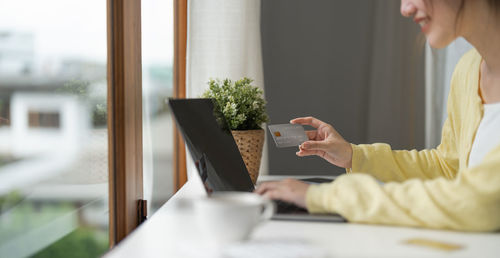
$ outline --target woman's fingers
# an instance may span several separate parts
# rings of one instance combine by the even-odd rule
[[[255,191],[254,192],[267,198],[272,199],[287,199],[286,193],[287,192],[283,190],[283,182],[281,181],[274,181],[270,182],[265,182],[259,185]]]
[[[309,140],[313,140],[316,139],[317,133],[317,131],[315,130],[309,130],[305,132],[307,133],[306,134]]]
[[[255,190],[254,192],[261,195],[268,191],[276,188],[278,184],[278,182],[270,181],[269,182],[265,182],[260,184]]]
[[[300,118],[295,118],[291,120],[290,121],[291,124],[301,124],[301,121],[305,118],[303,117],[298,117]]]
[[[263,196],[269,199],[275,200],[278,199],[286,199],[286,196],[283,196],[282,192],[278,190],[274,189],[275,190],[270,190],[264,193]]]
[[[321,126],[324,122],[313,117],[303,117],[299,118],[296,118],[291,120],[290,123],[295,124],[309,125],[315,127],[313,128],[317,128]]]
[[[296,152],[296,155],[300,157],[311,156],[316,155],[320,157],[322,157],[326,154],[325,153],[324,151],[316,150],[303,150],[303,149],[298,152]]]
[[[302,143],[300,147],[301,149],[308,150],[317,150],[326,151],[328,150],[330,146],[329,146],[330,144],[324,141],[307,141],[303,143]]]
[[[277,199],[285,201],[294,203],[302,207],[306,207],[305,198],[306,193],[309,186],[308,184],[292,179],[287,179],[277,182],[266,182],[258,186],[258,187],[254,192],[264,196],[271,199]]]
[[[276,191],[281,189],[282,187],[283,189],[283,185],[282,181],[267,181],[269,182],[264,182],[257,186],[257,188],[253,191],[256,193],[261,195],[271,191]]]

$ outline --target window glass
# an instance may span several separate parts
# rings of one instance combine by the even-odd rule
[[[106,1],[96,0],[77,1],[73,0],[0,0],[0,257],[98,257],[108,249],[108,136],[106,118],[106,95],[107,91],[106,70],[107,43],[106,36]]]
[[[172,127],[173,123],[172,117],[169,112],[167,100],[173,93],[173,0],[142,0],[142,67],[143,89],[143,168],[144,198],[148,200],[149,216],[172,196],[173,190],[173,131]]]

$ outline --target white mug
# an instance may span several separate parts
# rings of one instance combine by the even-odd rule
[[[194,209],[199,230],[209,244],[221,245],[244,240],[248,238],[254,228],[261,222],[270,219],[274,212],[274,204],[270,201],[257,194],[242,192],[213,192],[210,197],[199,199],[194,202]]]

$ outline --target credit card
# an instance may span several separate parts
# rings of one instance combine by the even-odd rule
[[[275,143],[278,148],[290,147],[294,146],[296,147],[308,140],[308,138],[302,125],[294,124],[279,124],[275,125],[269,125],[268,127]]]
[[[427,248],[431,248],[439,250],[451,252],[449,251],[455,251],[463,248],[463,246],[462,245],[445,242],[428,239],[420,238],[413,238],[405,241],[404,243],[411,245],[426,247]]]

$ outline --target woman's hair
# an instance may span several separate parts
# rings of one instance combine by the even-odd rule
[[[487,0],[487,2],[492,9],[492,10],[496,12],[500,11],[500,0]],[[459,8],[459,12],[460,14],[463,10],[465,4],[465,0],[462,0],[461,3],[460,10]],[[477,0],[473,0],[475,1]]]
[[[493,11],[498,12],[500,11],[500,0],[486,0],[489,5],[492,9]],[[457,17],[462,13],[465,6],[465,0],[461,0],[459,9]],[[432,0],[425,0],[425,1],[432,9]],[[478,1],[476,0],[471,0],[474,1]]]
[[[487,0],[488,4],[489,2],[490,7],[491,7],[496,11],[500,10],[500,0]]]
[[[489,5],[494,13],[498,15],[500,15],[500,0],[486,0]],[[465,1],[467,0],[461,0],[459,9],[457,13],[455,24],[458,24],[459,21],[462,13],[463,13],[465,6]],[[425,0],[425,1],[432,10],[432,0]],[[474,1],[478,1],[476,0],[471,0]]]
[[[491,8],[494,13],[498,15],[500,10],[500,0],[487,0],[487,2]],[[460,6],[456,17],[456,21],[455,24],[458,24],[460,18],[465,6],[465,0],[461,0]],[[471,1],[475,1],[477,0],[473,0]]]

